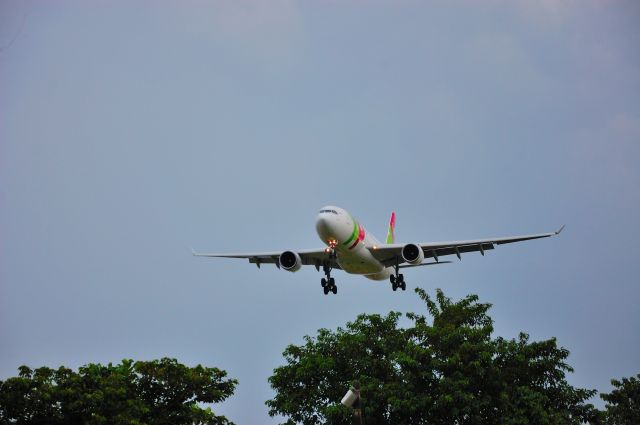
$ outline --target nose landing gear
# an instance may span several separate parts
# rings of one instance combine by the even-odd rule
[[[323,289],[324,294],[326,295],[330,292],[337,295],[337,287],[335,283],[335,279],[330,276],[331,268],[329,264],[325,263],[323,266],[323,270],[327,278],[321,278],[321,285]]]

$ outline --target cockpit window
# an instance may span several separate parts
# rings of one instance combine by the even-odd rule
[[[337,211],[329,209],[322,209],[324,210],[320,210],[319,213],[330,213],[338,215]]]

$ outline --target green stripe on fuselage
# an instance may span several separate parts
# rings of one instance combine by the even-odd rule
[[[354,225],[353,231],[349,239],[342,244],[345,246],[347,246],[354,241],[354,239],[358,237],[359,232],[359,228],[358,224],[351,214],[350,217],[353,221]]]

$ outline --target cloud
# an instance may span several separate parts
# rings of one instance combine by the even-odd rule
[[[637,159],[640,154],[640,116],[633,117],[623,111],[590,123],[579,129],[570,137],[571,161],[569,165],[574,181],[574,187],[581,195],[591,199],[597,204],[606,203],[609,208],[616,208],[622,211],[636,211],[640,205],[640,197],[636,188],[640,182],[640,174],[637,167]]]
[[[203,1],[191,3],[178,9],[178,18],[186,31],[207,39],[219,45],[225,45],[230,49],[234,49],[239,53],[252,56],[261,60],[287,60],[300,41],[302,30],[301,18],[295,2],[288,0],[273,0],[269,1],[247,0],[224,1],[208,2]]]
[[[493,8],[499,7],[513,10],[524,18],[538,25],[545,27],[561,25],[578,13],[583,13],[584,11],[602,7],[606,7],[612,2],[597,0],[538,0],[534,1],[522,0],[494,0],[487,2],[477,2]]]
[[[613,133],[617,135],[621,140],[625,140],[629,143],[640,141],[640,117],[636,117],[634,118],[625,114],[619,114],[612,117],[609,122],[609,127]]]
[[[534,60],[534,53],[528,50],[526,44],[516,36],[508,33],[491,32],[476,35],[468,40],[464,50],[469,51],[469,57],[471,61],[470,67],[474,70],[474,74],[478,75],[486,82],[492,82],[499,86],[501,90],[508,90],[514,93],[528,93],[532,95],[547,90],[548,82]]]

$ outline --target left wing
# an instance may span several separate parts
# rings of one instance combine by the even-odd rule
[[[425,258],[432,258],[439,263],[439,257],[451,255],[455,255],[461,260],[461,253],[474,252],[479,252],[483,255],[486,250],[494,249],[496,245],[512,243],[554,236],[560,234],[564,227],[564,224],[558,231],[546,233],[496,238],[459,241],[419,243],[418,245],[422,248]],[[405,244],[392,244],[379,246],[374,249],[370,247],[370,252],[382,263],[386,266],[394,266],[397,262],[403,263],[401,252]]]
[[[251,264],[256,264],[259,268],[261,264],[274,264],[280,269],[279,257],[285,251],[250,253],[198,253],[192,250],[193,256],[206,257],[231,258],[248,259]],[[302,265],[314,265],[317,269],[327,262],[334,269],[341,269],[334,258],[330,258],[329,254],[323,249],[310,249],[308,250],[295,251],[300,257]]]

